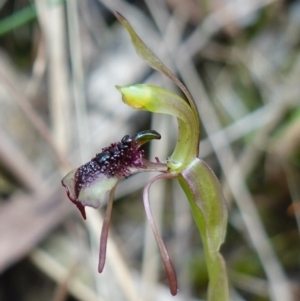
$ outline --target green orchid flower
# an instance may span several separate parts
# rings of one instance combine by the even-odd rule
[[[191,211],[202,240],[209,277],[208,301],[225,301],[229,300],[228,282],[225,264],[221,254],[220,249],[225,237],[227,222],[227,207],[218,180],[207,164],[199,158],[200,128],[200,121],[194,100],[186,88],[174,74],[166,67],[142,41],[125,18],[120,13],[115,13],[116,17],[127,30],[130,35],[134,46],[138,54],[153,68],[164,74],[176,84],[186,96],[187,101],[171,92],[156,86],[143,84],[128,85],[116,88],[121,92],[123,102],[137,110],[146,110],[154,113],[167,114],[177,117],[178,125],[178,140],[172,155],[163,163],[157,157],[156,162],[151,162],[145,159],[141,145],[154,139],[160,139],[160,135],[152,130],[144,131],[132,137],[126,136],[120,141],[105,148],[89,162],[66,175],[62,182],[70,199],[78,208],[85,219],[84,206],[90,206],[96,208],[100,206],[107,195],[109,195],[109,200],[100,239],[99,272],[103,270],[105,261],[106,245],[115,188],[118,182],[135,173],[144,172],[159,171],[161,174],[153,178],[144,188],[143,199],[146,215],[155,237],[162,257],[169,283],[171,294],[176,296],[178,289],[175,271],[152,214],[149,199],[149,189],[155,181],[163,179],[177,179],[186,195],[190,205]]]

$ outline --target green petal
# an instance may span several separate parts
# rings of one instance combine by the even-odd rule
[[[122,98],[125,103],[136,109],[145,110],[156,113],[168,114],[177,117],[178,123],[178,141],[172,155],[168,159],[168,167],[174,172],[179,172],[184,169],[187,164],[197,156],[198,150],[198,144],[199,126],[191,108],[186,101],[177,95],[169,91],[153,85],[141,84],[135,84],[122,87],[117,86],[117,88],[122,94]]]
[[[128,21],[119,13],[115,11],[115,16],[119,21],[127,30],[131,38],[132,43],[137,53],[149,66],[165,75],[170,79],[180,88],[187,98],[192,109],[192,113],[197,122],[198,129],[200,126],[200,121],[199,116],[195,102],[192,96],[188,90],[185,86],[161,61],[145,44],[142,40],[137,34]],[[200,136],[200,132],[198,132],[198,137],[196,138],[198,142],[199,147]]]

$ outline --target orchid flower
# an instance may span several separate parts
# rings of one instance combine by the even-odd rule
[[[138,54],[154,69],[162,73],[174,82],[182,91],[186,97],[187,101],[174,93],[153,85],[143,84],[137,84],[120,87],[115,87],[121,92],[123,102],[133,108],[139,110],[145,110],[155,113],[168,114],[176,117],[178,122],[178,140],[172,155],[166,159],[165,164],[156,157],[156,162],[151,162],[145,159],[141,145],[155,139],[160,139],[160,135],[154,130],[143,131],[131,137],[127,135],[123,137],[121,141],[106,147],[90,161],[77,169],[70,172],[62,179],[62,184],[66,189],[68,197],[78,208],[84,218],[86,218],[84,207],[89,206],[97,208],[104,202],[105,197],[109,194],[109,199],[102,229],[100,241],[99,264],[98,269],[101,273],[104,267],[107,240],[115,189],[118,182],[135,173],[157,171],[162,173],[154,178],[144,187],[143,199],[146,215],[157,242],[165,268],[169,283],[171,294],[176,295],[178,290],[176,276],[171,260],[151,212],[149,197],[149,189],[155,181],[163,179],[177,179],[186,195],[190,205],[191,211],[202,240],[209,278],[208,301],[229,301],[228,282],[225,264],[221,254],[220,249],[225,237],[227,222],[227,207],[218,180],[207,164],[199,158],[200,128],[200,121],[194,100],[185,86],[155,55],[142,41],[125,18],[120,13],[115,13],[117,18],[130,34],[132,42]]]

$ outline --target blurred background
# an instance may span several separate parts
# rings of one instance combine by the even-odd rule
[[[140,130],[154,129],[162,134],[162,140],[153,142],[145,151],[151,161],[157,156],[163,161],[172,151],[176,141],[176,122],[173,118],[135,111],[125,105],[114,86],[140,82],[152,83],[180,93],[168,80],[152,70],[136,55],[127,33],[115,19],[112,11],[118,11],[126,17],[145,42],[186,85],[194,97],[202,120],[200,156],[212,167],[222,184],[229,210],[229,221],[226,241],[221,250],[227,263],[231,289],[231,301],[300,301],[300,29],[300,1],[276,0],[65,0],[0,0],[0,301],[96,301],[205,300],[208,281],[200,238],[192,219],[187,200],[174,180],[156,183],[151,190],[152,209],[174,263],[179,283],[179,295],[173,298],[169,292],[165,272],[151,232],[148,228],[142,204],[142,189],[153,174],[141,174],[130,178],[118,185],[112,218],[106,265],[102,275],[97,272],[99,239],[104,209],[87,211],[87,221],[83,220],[74,205],[68,199],[59,181],[68,171],[88,161],[104,147],[128,134],[132,136]]]

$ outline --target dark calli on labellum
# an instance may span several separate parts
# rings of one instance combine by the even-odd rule
[[[62,185],[66,188],[67,194],[69,198],[79,209],[84,219],[86,219],[86,216],[84,206],[89,206],[97,208],[103,203],[103,199],[120,180],[133,174],[145,169],[148,165],[147,160],[144,159],[144,151],[140,147],[145,143],[153,139],[161,139],[160,134],[152,130],[143,131],[132,137],[125,135],[120,142],[112,143],[107,147],[103,148],[101,153],[99,153],[87,163],[72,171],[65,176],[62,181]]]

